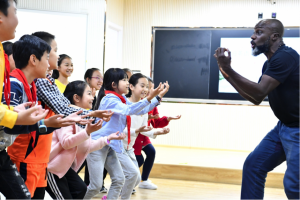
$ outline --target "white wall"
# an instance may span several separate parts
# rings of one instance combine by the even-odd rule
[[[17,8],[24,9],[44,11],[50,11],[66,13],[81,14],[87,14],[87,26],[86,47],[86,51],[82,51],[78,46],[76,40],[74,40],[72,45],[68,48],[73,49],[77,49],[83,52],[86,56],[86,62],[85,66],[78,66],[74,65],[74,75],[76,72],[76,67],[80,67],[81,68],[78,78],[82,77],[81,79],[83,80],[84,73],[86,69],[94,67],[98,68],[103,69],[103,53],[104,31],[105,0],[23,0],[18,2]],[[63,24],[68,24],[68,21],[63,21],[57,20],[56,23]],[[40,24],[35,24],[35,20],[36,19],[32,18],[31,23],[38,27]],[[76,35],[76,31],[70,31],[69,34]],[[61,29],[60,32],[68,32],[68,30]],[[80,37],[76,39],[79,41],[85,39]],[[30,34],[33,31],[28,30]],[[58,52],[63,53],[69,54],[66,52]],[[58,46],[59,49],[59,43]]]

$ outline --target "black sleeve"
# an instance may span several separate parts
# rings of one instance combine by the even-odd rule
[[[7,134],[15,135],[20,134],[29,134],[30,132],[37,131],[38,134],[39,130],[38,124],[34,124],[36,125],[26,126],[19,126],[17,125],[15,126],[11,129],[6,127],[4,128],[4,132]],[[42,134],[49,134],[56,130],[56,129],[60,129],[58,128],[47,127],[47,132]],[[40,132],[39,134],[41,134]]]

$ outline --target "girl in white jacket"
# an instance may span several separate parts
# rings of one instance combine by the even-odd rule
[[[117,154],[119,160],[124,159],[125,156],[129,156],[132,163],[127,163],[127,166],[123,166],[123,172],[125,176],[125,182],[121,194],[121,198],[126,193],[132,193],[133,189],[140,183],[141,179],[138,164],[134,152],[133,146],[138,135],[138,134],[142,134],[151,138],[155,138],[159,135],[163,135],[169,133],[169,128],[157,129],[152,129],[151,127],[147,127],[148,119],[148,113],[142,115],[132,115],[131,120],[130,133],[128,133],[128,127],[126,126],[123,132],[125,133],[126,137],[123,141],[123,145],[125,150],[123,154]],[[129,81],[129,93],[125,96],[133,103],[140,101],[143,98],[145,98],[148,92],[148,78],[140,73],[132,75]],[[169,86],[166,81],[165,86],[168,90]],[[140,132],[140,130],[144,130],[144,132]]]

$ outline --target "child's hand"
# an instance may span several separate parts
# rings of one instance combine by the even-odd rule
[[[150,114],[148,116],[148,120],[154,119],[158,119],[159,118],[159,114],[154,115]]]
[[[38,111],[41,109],[41,106],[37,106],[30,108],[26,110],[20,111],[19,111],[17,119],[15,125],[31,125],[35,124],[42,119],[44,119],[47,115],[49,111],[50,110],[43,110],[42,108],[42,112]]]
[[[143,132],[147,132],[153,129],[152,127],[148,126],[143,126],[141,127],[135,130],[137,131],[134,132],[138,133]]]
[[[92,112],[91,111],[90,116],[95,117],[101,118],[105,121],[108,122],[113,114],[113,112],[111,111],[101,110],[97,110]]]
[[[19,106],[14,107],[14,110],[12,110],[18,113],[21,111],[25,111],[27,106],[28,108],[29,106],[34,107],[36,103],[28,102],[25,103],[17,105]]]
[[[158,87],[155,89],[151,89],[148,96],[147,95],[147,100],[150,102],[153,98],[160,94],[161,90],[162,92],[164,88],[164,86],[161,82]]]
[[[113,140],[122,140],[127,136],[123,133],[120,133],[119,135],[119,131],[115,133],[113,133],[106,138],[110,141]]]
[[[168,81],[165,81],[167,82],[162,85],[166,88],[162,89],[164,90],[160,92],[159,97],[161,98],[169,91],[169,87],[170,87],[168,83]]]
[[[160,130],[159,130],[154,133],[154,135],[162,135],[166,134],[170,132],[170,129],[168,128],[164,128]]]
[[[177,120],[181,118],[181,115],[178,115],[174,117],[168,117],[167,120],[169,121],[173,120]]]
[[[90,134],[98,130],[102,127],[103,120],[99,120],[97,123],[93,124],[91,124],[94,119],[89,119],[91,120],[87,120],[90,122],[86,125],[86,131],[89,136],[90,136]]]
[[[64,115],[62,114],[58,114],[60,115],[55,115],[49,118],[44,120],[45,125],[48,127],[57,128],[69,126],[75,124],[75,121],[72,119],[64,118],[63,120]]]

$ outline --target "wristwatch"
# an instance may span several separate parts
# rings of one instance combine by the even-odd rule
[[[156,99],[160,102],[162,99],[158,96],[156,96]]]
[[[46,133],[47,132],[47,128],[45,124],[44,123],[44,119],[43,119],[38,122],[39,130],[40,133]]]

